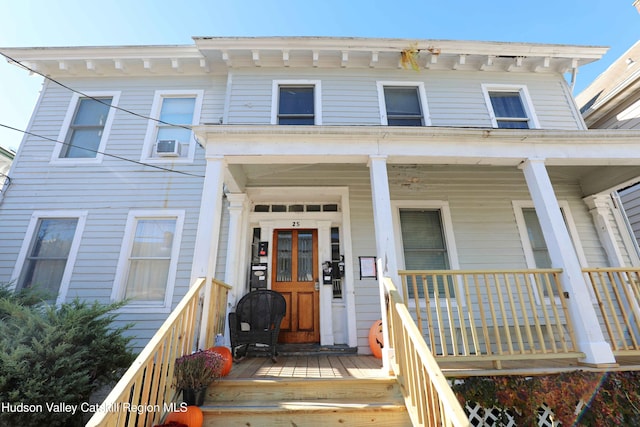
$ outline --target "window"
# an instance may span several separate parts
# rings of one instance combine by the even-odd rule
[[[522,208],[522,214],[526,228],[529,241],[535,262],[535,268],[551,268],[552,266],[551,261],[546,244],[538,218],[534,208]]]
[[[107,141],[114,114],[113,106],[117,105],[119,93],[92,92],[86,94],[89,96],[81,96],[74,94],[64,121],[61,132],[58,137],[59,142],[55,147],[52,162],[91,162],[100,161]]]
[[[131,306],[156,306],[169,307],[176,273],[177,262],[183,219],[183,212],[166,212],[162,215],[149,212],[131,212],[127,224],[125,242],[119,264],[119,284],[114,290],[114,299],[132,299]]]
[[[186,162],[193,161],[195,150],[195,140],[190,126],[199,124],[202,105],[203,91],[183,92],[185,91],[156,91],[150,117],[157,119],[149,121],[141,161],[168,162]]]
[[[391,126],[423,126],[422,114],[418,96],[417,88],[403,87],[385,87],[384,91],[387,119],[387,124]]]
[[[428,115],[426,105],[426,96],[424,90],[424,84],[420,82],[416,83],[398,82],[377,82],[380,108],[382,119],[382,124],[392,126],[425,126]]]
[[[56,212],[36,212],[33,216],[26,235],[31,237],[25,243],[21,251],[17,265],[21,266],[14,279],[18,289],[36,288],[45,292],[51,299],[60,302],[64,299],[70,278],[71,272],[71,267],[74,263],[84,222],[86,217],[86,213]]]
[[[457,269],[458,265],[454,240],[450,225],[451,221],[447,203],[440,202],[401,202],[396,204],[395,217],[397,233],[400,237],[398,250],[405,269],[410,270],[442,270]],[[446,284],[441,278],[436,285],[429,276],[426,285],[419,281],[418,286],[419,297],[424,297],[424,284],[432,298],[436,291],[440,297],[445,297],[446,293],[445,286],[447,286],[450,297],[455,295],[453,280]],[[409,287],[409,296],[413,299],[413,289]]]
[[[520,129],[538,128],[538,126],[528,94],[526,87],[498,86],[487,86],[483,85],[483,89],[490,114],[493,126],[497,128]]]
[[[532,269],[539,268],[552,268],[552,263],[537,214],[532,201],[513,201],[514,212],[525,256],[527,267]],[[581,265],[586,266],[586,257],[582,248],[577,230],[569,209],[569,204],[565,201],[558,201],[565,224],[569,232],[574,249]],[[547,290],[545,287],[544,292],[546,298],[547,296]]]
[[[273,86],[272,116],[271,121],[272,124],[288,125],[321,125],[321,119],[320,86],[320,81],[274,81]]]

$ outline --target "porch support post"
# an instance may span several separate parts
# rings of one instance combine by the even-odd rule
[[[370,169],[370,174],[373,208],[374,223],[377,258],[381,260],[377,265],[381,265],[383,271],[378,271],[379,276],[388,276],[396,286],[400,287],[395,240],[389,189],[386,156],[370,156],[368,165]],[[391,369],[390,360],[388,328],[386,305],[383,289],[380,287],[380,295],[381,317],[383,324],[383,333],[384,347],[382,351],[383,367],[387,370]]]
[[[192,266],[192,283],[199,277],[205,277],[209,283],[214,276],[216,264],[215,260],[217,255],[221,220],[225,162],[222,156],[206,158],[206,167],[200,206],[200,210],[196,235]]]
[[[601,365],[616,364],[615,358],[609,345],[605,340],[598,321],[597,315],[590,298],[590,293],[586,284],[579,261],[574,249],[549,177],[543,159],[529,159],[519,166],[523,171],[535,208],[549,253],[553,267],[562,269],[562,282],[565,289],[569,294],[567,301],[569,311],[575,330],[578,348],[586,356],[581,362],[586,364]]]
[[[594,223],[596,227],[600,242],[605,250],[610,266],[615,267],[623,267],[624,263],[622,255],[615,238],[613,229],[608,218],[611,212],[611,199],[609,195],[603,194],[586,197],[583,199],[593,217]]]
[[[191,285],[198,277],[205,277],[206,288],[199,338],[199,343],[207,343],[206,328],[210,314],[208,311],[212,282],[215,272],[216,258],[218,247],[222,209],[222,205],[225,162],[223,157],[211,157],[207,156],[207,160],[201,200],[198,227],[196,233],[192,264]]]
[[[228,313],[245,291],[243,276],[242,272],[245,267],[242,254],[246,237],[246,230],[244,218],[246,211],[248,199],[247,195],[243,193],[228,193],[226,196],[229,203],[229,219],[226,260],[225,269],[225,282],[233,287],[228,299],[228,308],[225,319],[228,317]],[[228,332],[228,323],[225,321],[225,345],[230,345],[230,336]]]
[[[325,285],[323,280],[322,267],[323,262],[327,261],[331,261],[331,221],[317,221],[318,233],[319,261],[320,267],[319,281],[320,327],[320,345],[334,345],[333,320],[333,282],[329,285]]]

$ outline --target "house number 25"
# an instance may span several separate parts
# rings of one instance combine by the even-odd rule
[[[300,227],[300,221],[293,221],[292,223],[292,227]]]

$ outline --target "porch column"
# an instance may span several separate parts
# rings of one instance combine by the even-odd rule
[[[586,356],[581,362],[596,365],[615,364],[616,362],[610,346],[605,340],[600,327],[597,316],[591,301],[589,291],[583,275],[582,270],[567,229],[549,177],[543,159],[529,159],[519,166],[523,171],[531,195],[553,266],[563,270],[561,275],[564,288],[569,294],[567,301],[569,311],[574,325],[578,347]]]
[[[400,286],[396,253],[395,237],[393,231],[392,209],[390,201],[390,194],[386,161],[387,156],[370,156],[368,165],[370,169],[370,174],[376,247],[376,256],[380,261],[376,264],[381,266],[383,271],[378,271],[379,280],[384,276],[390,277],[396,286]],[[390,351],[386,312],[385,294],[380,287],[380,297],[381,317],[383,324],[383,335],[384,347],[382,351],[383,367],[390,372]]]
[[[206,162],[205,176],[203,186],[198,223],[195,240],[195,244],[192,263],[191,284],[196,278],[205,277],[209,283],[215,274],[216,258],[219,239],[221,218],[225,162],[223,156],[207,156]]]
[[[245,292],[246,288],[244,283],[246,266],[243,254],[244,244],[246,240],[246,225],[244,220],[248,201],[247,195],[243,193],[228,193],[226,196],[229,203],[229,218],[225,272],[225,282],[234,288],[229,292],[227,311],[224,319],[228,319],[228,313]],[[230,346],[230,335],[228,329],[228,322],[225,322],[225,345]]]
[[[611,267],[623,267],[624,263],[621,251],[614,236],[614,232],[608,219],[612,208],[611,204],[611,199],[609,195],[595,195],[584,198],[583,200],[588,207],[594,221],[600,242],[605,250],[609,263]]]
[[[321,345],[334,345],[333,320],[333,283],[326,285],[323,283],[322,264],[326,261],[331,261],[331,221],[317,221],[318,233],[318,240],[320,273],[318,279],[319,283],[320,325],[320,341]]]
[[[225,161],[223,157],[219,156],[211,157],[207,156],[204,182],[203,185],[197,231],[196,232],[194,250],[192,262],[191,283],[197,278],[204,277],[206,281],[206,296],[210,295],[211,282],[215,274],[216,259],[218,248],[223,201],[223,192]],[[214,337],[206,337],[207,324],[210,314],[208,310],[209,304],[208,296],[204,302],[202,315],[203,321],[200,326],[199,343],[213,342]]]

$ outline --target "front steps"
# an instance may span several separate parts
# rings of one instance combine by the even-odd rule
[[[201,408],[205,416],[204,426],[247,427],[268,427],[283,426],[292,427],[325,426],[333,425],[403,427],[412,425],[406,410],[399,387],[394,378],[373,378],[369,379],[351,378],[326,379],[284,378],[282,379],[252,379],[222,380],[209,387],[205,403]]]

